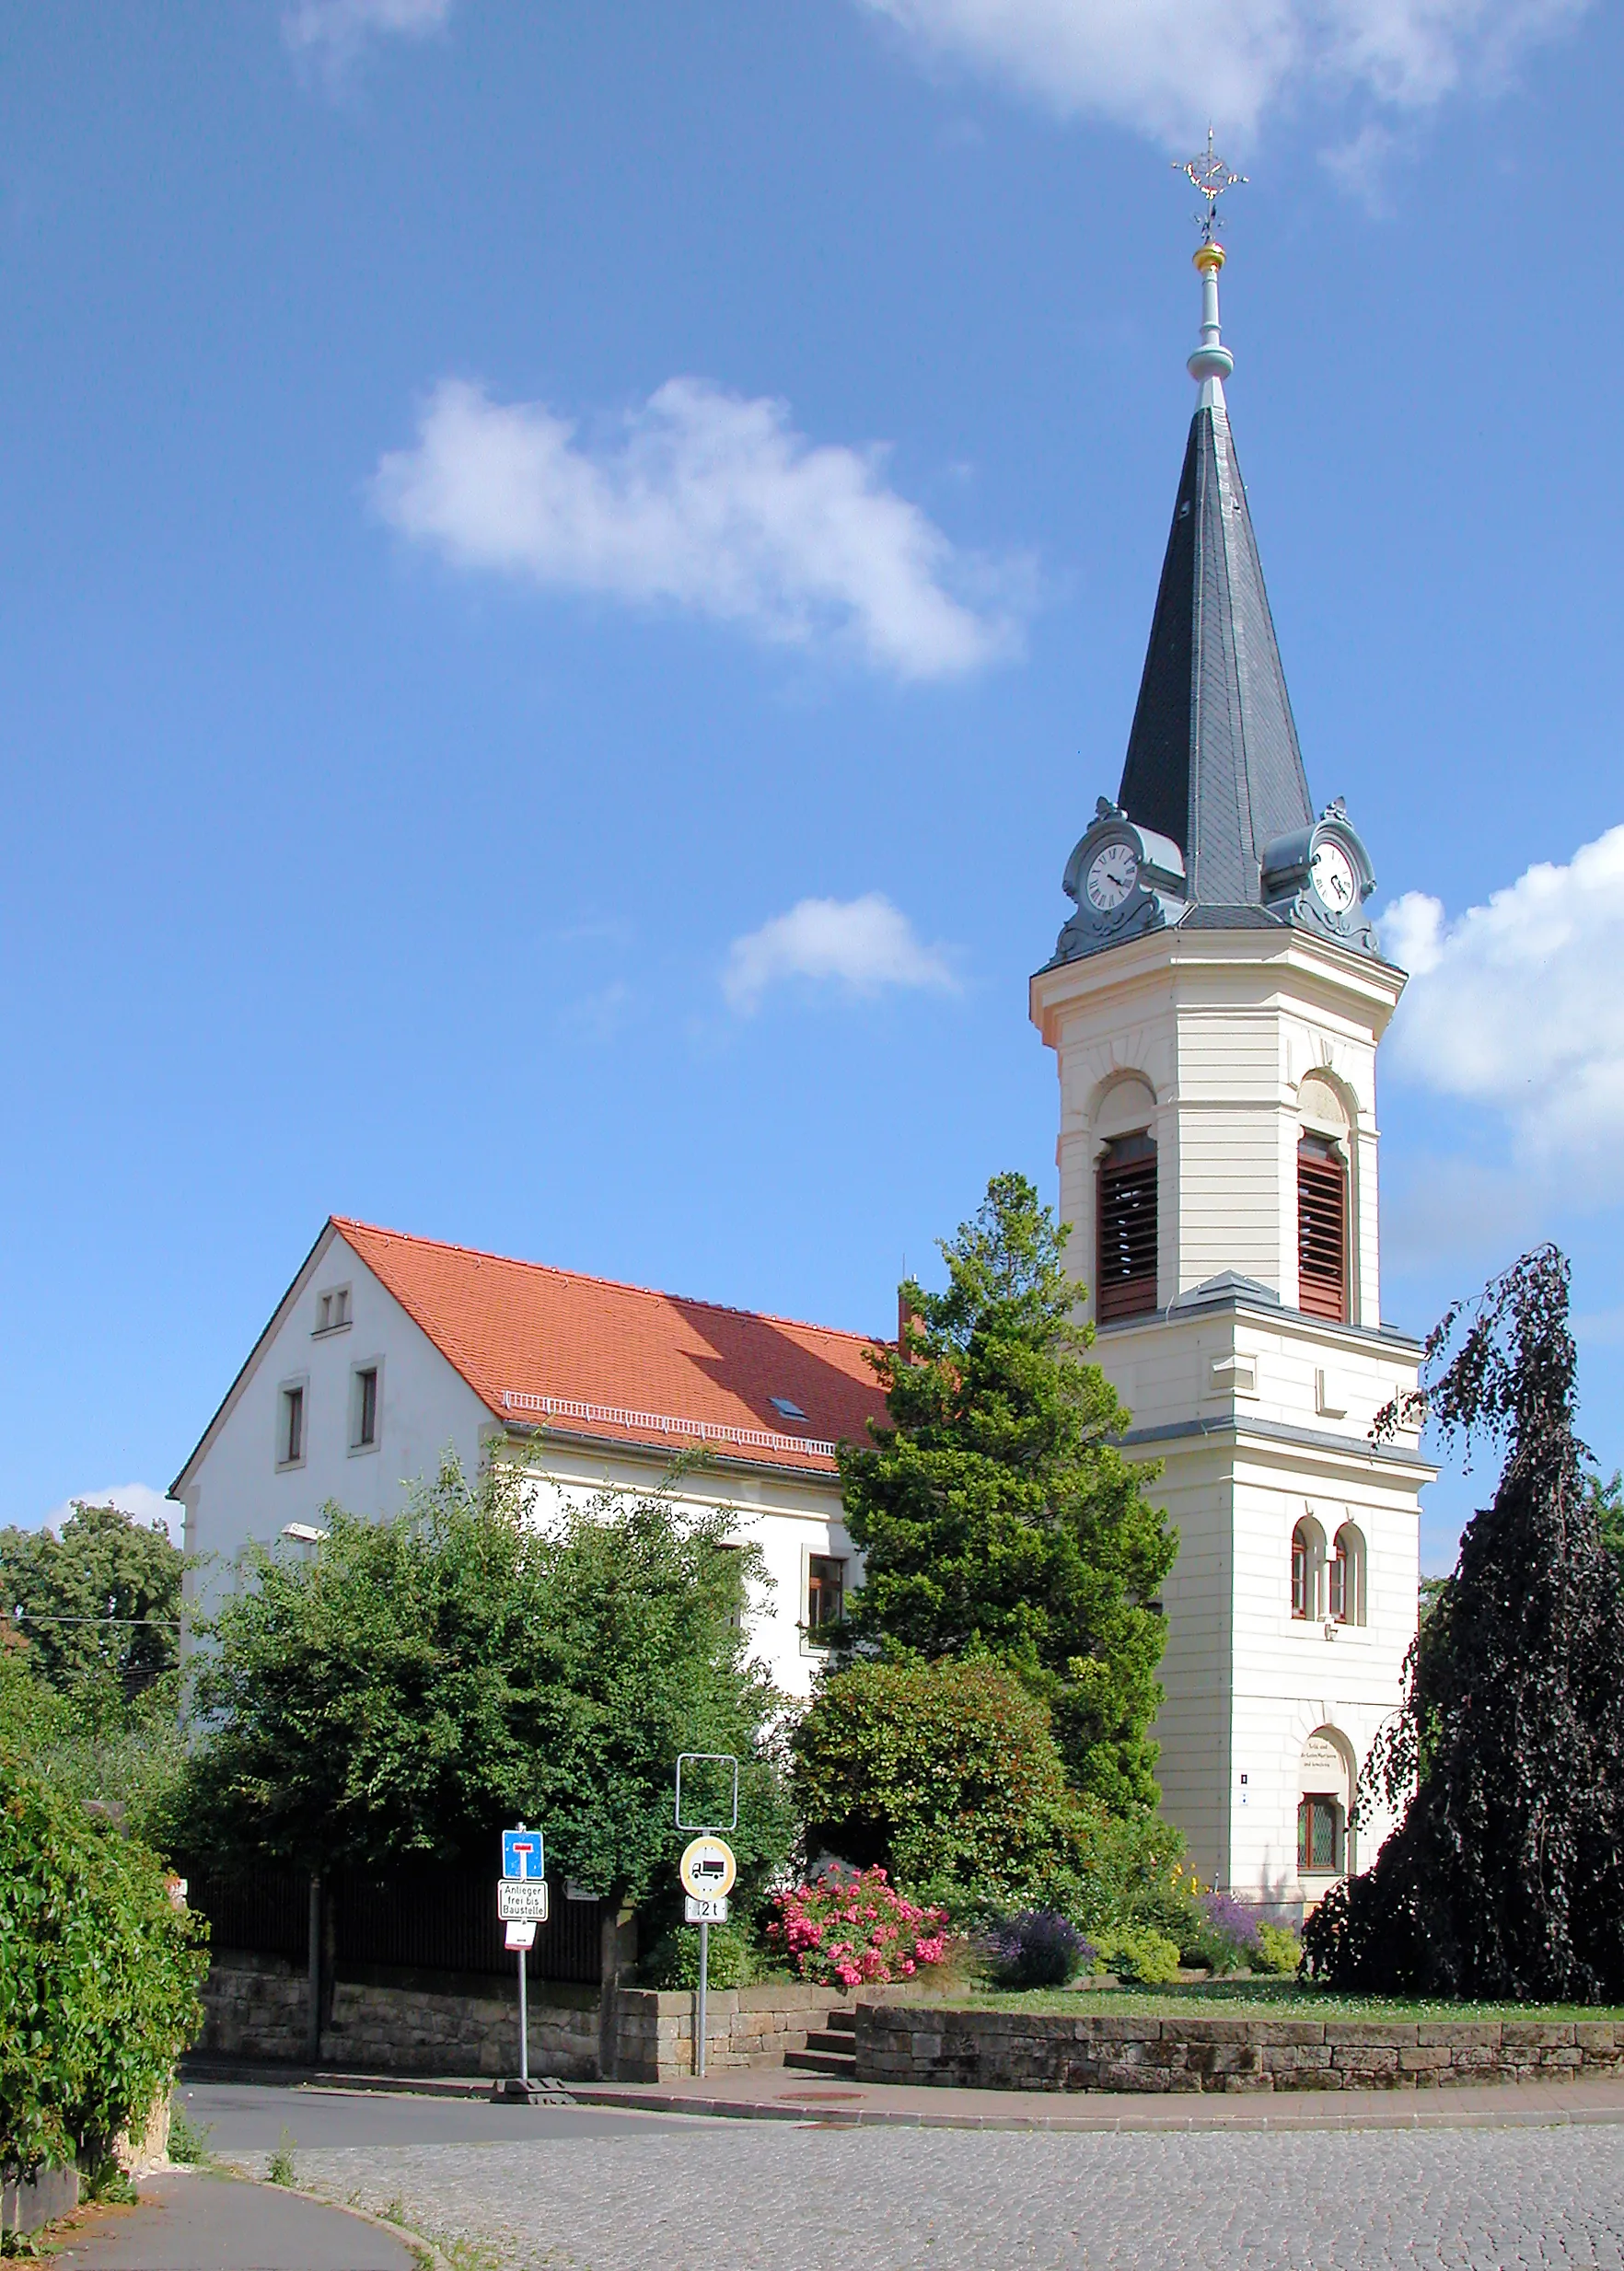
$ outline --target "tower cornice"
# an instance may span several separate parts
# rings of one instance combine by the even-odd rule
[[[1062,1020],[1087,1006],[1131,1016],[1135,995],[1143,995],[1146,1006],[1191,1000],[1188,980],[1240,980],[1222,990],[1226,1006],[1241,1007],[1240,992],[1263,1008],[1288,984],[1297,999],[1355,1022],[1379,1041],[1402,994],[1408,975],[1398,967],[1318,933],[1262,923],[1244,930],[1178,927],[1148,932],[1105,952],[1041,968],[1029,980],[1029,1014],[1047,1044],[1056,1046]]]

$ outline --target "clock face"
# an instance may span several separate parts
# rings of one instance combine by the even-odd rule
[[[1354,906],[1359,896],[1357,880],[1351,862],[1340,846],[1330,840],[1322,840],[1314,850],[1311,862],[1312,886],[1322,902],[1332,913],[1345,913]]]
[[[1087,899],[1099,913],[1110,912],[1121,906],[1134,887],[1138,875],[1138,862],[1131,845],[1119,840],[1105,846],[1095,857],[1088,868],[1085,884]]]

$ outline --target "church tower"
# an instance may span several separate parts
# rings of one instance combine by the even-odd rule
[[[1114,804],[1102,796],[1062,878],[1076,909],[1030,989],[1031,1017],[1059,1061],[1061,1211],[1096,1357],[1134,1417],[1126,1450],[1164,1466],[1158,1490],[1181,1545],[1164,1594],[1169,1627],[1158,1735],[1164,1810],[1184,1831],[1201,1877],[1287,1916],[1314,1903],[1340,1873],[1368,1864],[1385,1825],[1350,1832],[1353,1788],[1379,1724],[1400,1702],[1402,1663],[1417,1625],[1419,1490],[1433,1475],[1411,1432],[1373,1443],[1375,1413],[1417,1378],[1418,1345],[1380,1322],[1375,1056],[1405,978],[1382,958],[1363,912],[1375,878],[1340,798],[1317,813],[1307,784],[1224,399],[1235,360],[1220,338],[1218,244],[1208,232],[1195,257],[1202,291],[1201,342],[1188,363],[1198,388],[1121,782]]]

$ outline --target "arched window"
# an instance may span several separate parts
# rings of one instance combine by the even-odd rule
[[[1355,1865],[1349,1815],[1356,1781],[1354,1757],[1344,1738],[1333,1727],[1323,1725],[1307,1737],[1303,1746],[1297,1816],[1297,1864],[1299,1876],[1310,1881],[1344,1874]],[[1325,1888],[1309,1883],[1304,1888],[1317,1896]]]
[[[1337,1533],[1333,1557],[1328,1568],[1329,1618],[1353,1627],[1365,1624],[1365,1587],[1364,1549],[1363,1536],[1355,1525],[1346,1523]]]
[[[1326,1568],[1326,1547],[1324,1533],[1314,1518],[1305,1515],[1293,1528],[1291,1546],[1291,1598],[1293,1620],[1319,1621],[1323,1615],[1323,1596]]]
[[[1096,1318],[1102,1323],[1153,1311],[1156,1305],[1157,1233],[1157,1162],[1155,1142],[1146,1132],[1118,1137],[1108,1142],[1097,1165]]]
[[[1299,1306],[1306,1314],[1339,1322],[1348,1322],[1348,1184],[1346,1162],[1333,1139],[1306,1132],[1299,1141],[1297,1165]]]

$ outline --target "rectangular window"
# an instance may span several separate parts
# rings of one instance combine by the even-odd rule
[[[378,1368],[374,1365],[356,1369],[353,1376],[353,1413],[352,1449],[360,1450],[375,1448],[378,1439]]]
[[[295,1466],[302,1463],[304,1456],[305,1388],[300,1385],[284,1387],[281,1392],[281,1405],[277,1455],[277,1465]]]
[[[317,1321],[312,1333],[317,1336],[340,1330],[350,1325],[350,1287],[344,1286],[327,1291],[318,1296]]]
[[[1335,1874],[1342,1867],[1342,1834],[1340,1805],[1334,1798],[1319,1795],[1305,1795],[1298,1809],[1298,1871]]]
[[[1328,1616],[1336,1622],[1348,1621],[1348,1561],[1340,1547],[1328,1564]]]
[[[1097,1170],[1097,1252],[1096,1314],[1101,1323],[1154,1311],[1156,1304],[1157,1238],[1157,1163],[1155,1143],[1147,1134],[1115,1139],[1101,1156]]]
[[[1347,1322],[1348,1307],[1347,1169],[1334,1144],[1324,1139],[1305,1134],[1297,1148],[1299,1306],[1304,1313],[1333,1321]]]
[[[839,1558],[813,1555],[808,1558],[806,1627],[808,1633],[815,1633],[839,1623],[843,1614],[845,1561]]]

